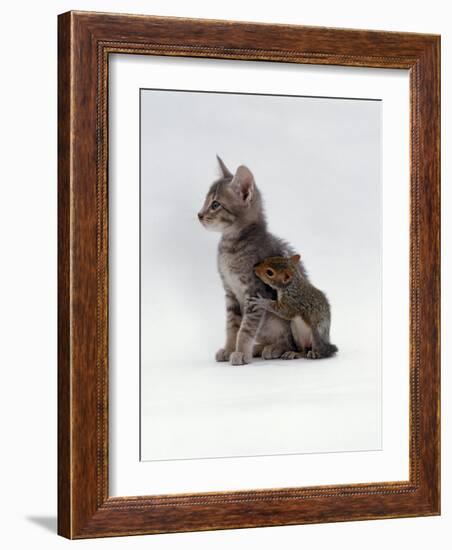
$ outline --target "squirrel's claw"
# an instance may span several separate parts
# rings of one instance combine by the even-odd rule
[[[246,305],[250,310],[251,311],[256,311],[256,309],[265,309],[265,305],[267,300],[264,298],[259,294],[257,296],[253,297],[249,297],[246,301]]]

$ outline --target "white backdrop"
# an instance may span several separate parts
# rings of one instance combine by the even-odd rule
[[[381,141],[382,101],[268,95],[141,90],[141,459],[145,460],[317,452],[377,450],[381,448],[381,260],[382,228]],[[214,362],[214,352],[225,344],[224,292],[216,267],[216,248],[220,235],[205,231],[196,217],[211,182],[219,176],[215,152],[219,152],[232,172],[242,162],[252,170],[264,199],[270,228],[289,241],[302,256],[313,283],[328,293],[332,309],[332,341],[340,347],[338,356],[327,361],[254,361],[253,366],[230,368]],[[220,69],[222,63],[206,61],[206,65]],[[283,69],[296,74],[294,65]],[[227,67],[241,62],[226,62]]]
[[[354,0],[328,0],[301,4],[288,0],[258,4],[237,0],[221,3],[193,0],[189,3],[179,0],[58,0],[51,0],[43,4],[20,1],[3,5],[4,20],[12,22],[3,28],[0,38],[3,52],[9,52],[3,59],[4,81],[0,93],[1,138],[4,153],[0,169],[3,193],[0,205],[0,221],[3,265],[0,289],[2,345],[0,349],[4,378],[0,390],[3,445],[0,479],[2,490],[1,511],[3,520],[2,539],[6,547],[71,548],[79,544],[86,548],[152,548],[157,549],[190,548],[205,549],[248,548],[252,545],[267,548],[314,544],[319,549],[338,548],[361,549],[364,543],[370,550],[402,544],[415,550],[434,545],[438,549],[448,548],[451,532],[452,479],[450,467],[452,434],[450,400],[443,399],[443,517],[285,527],[87,541],[80,543],[66,541],[55,536],[56,493],[56,130],[56,14],[71,9],[80,9],[279,22],[361,28],[443,33],[442,54],[442,89],[450,89],[452,70],[451,44],[452,28],[447,2],[432,0],[425,10],[425,2],[414,0],[410,4],[381,0],[377,7]],[[443,304],[443,362],[446,367],[452,360],[450,339],[445,337],[451,332],[451,289],[447,282],[452,276],[451,216],[452,186],[444,185],[443,190]],[[449,181],[451,176],[450,141],[451,103],[443,100],[443,181]],[[449,368],[443,369],[442,382],[445,396],[452,392],[452,376]],[[17,26],[13,23],[20,18],[22,40],[17,40]]]

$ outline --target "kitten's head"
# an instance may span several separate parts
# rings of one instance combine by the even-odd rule
[[[267,285],[274,289],[282,289],[289,286],[297,270],[300,259],[300,255],[296,254],[288,258],[280,256],[271,257],[267,258],[255,266],[254,269],[255,274]]]
[[[208,192],[202,208],[198,214],[199,221],[208,230],[222,233],[235,228],[241,228],[263,218],[263,213],[261,197],[254,181],[254,176],[246,166],[239,166],[235,174],[231,173],[218,155],[217,157],[221,172],[221,178],[212,184]]]

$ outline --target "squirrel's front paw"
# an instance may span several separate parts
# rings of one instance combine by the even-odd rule
[[[218,362],[225,362],[229,361],[232,351],[222,348],[217,351],[217,352],[215,356],[215,360]]]
[[[245,354],[245,353],[239,351],[235,351],[231,353],[230,358],[231,365],[235,365],[235,366],[239,365],[243,365],[249,363],[252,359]]]
[[[255,311],[265,309],[266,306],[269,300],[266,299],[261,296],[262,295],[258,295],[254,297],[249,297],[246,301],[246,307],[251,311]]]

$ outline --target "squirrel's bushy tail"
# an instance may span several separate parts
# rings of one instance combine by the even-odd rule
[[[330,357],[337,353],[338,352],[338,348],[336,345],[329,343],[325,343],[324,346],[324,350],[322,350],[324,357]]]

